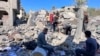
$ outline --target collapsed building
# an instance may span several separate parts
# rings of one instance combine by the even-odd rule
[[[66,35],[61,32],[55,32],[55,33],[51,31],[48,31],[48,33],[46,37],[48,39],[46,39],[48,43],[54,46],[57,46],[57,48],[59,47],[62,49],[60,50],[56,50],[59,51],[64,51],[64,53],[66,52],[65,49],[69,51],[69,50],[73,50],[75,49],[77,44],[74,43],[73,40],[74,39],[73,35],[75,35],[77,27],[78,27],[77,23],[78,24],[77,20],[78,22],[78,16],[77,18],[74,10],[72,10],[76,7],[74,6],[69,6],[71,7],[66,7],[59,9],[55,9],[54,12],[59,12],[61,17],[62,14],[65,17],[62,19],[65,23],[63,24],[69,24],[69,22],[72,27],[73,28],[71,33],[72,36]],[[10,32],[7,33],[16,40],[13,40],[18,43],[23,44],[20,42],[28,42],[33,40],[37,40],[38,34],[42,31],[45,26],[45,23],[43,22],[46,22],[46,16],[45,18],[47,11],[45,10],[40,10],[39,12],[31,11],[30,10],[29,17],[27,23],[28,24],[18,25],[18,28],[17,26],[15,30],[14,28],[14,32],[12,29]],[[3,0],[0,0],[0,11],[1,15],[0,13],[1,25],[4,26],[13,26],[16,19],[16,15],[19,11],[19,0],[5,0],[7,1]],[[43,51],[44,53],[43,53],[40,51],[38,51],[43,49],[35,48],[35,50],[27,51],[27,49],[23,49],[25,50],[21,49],[24,47],[19,47],[19,48],[18,50],[15,46],[14,48],[15,48],[19,51],[12,51],[15,52],[16,55],[20,56],[30,56],[26,54],[28,54],[28,51],[30,55],[33,56],[33,55],[35,56],[36,55],[37,56],[39,53],[43,55],[40,56],[43,56],[44,54],[45,53],[46,56],[46,54],[45,50]],[[7,39],[9,41],[4,42],[2,41],[6,40],[5,38],[8,38],[10,36],[3,36],[5,35],[1,36],[2,37],[6,37],[4,38],[3,38],[2,38],[0,43],[2,44],[2,42],[3,42],[3,46],[4,44],[6,45],[10,40]],[[20,10],[19,18],[20,20],[23,15],[23,9]],[[77,38],[79,39],[74,38],[77,40],[77,42],[84,40],[82,37],[82,39]],[[14,45],[14,44],[12,41],[8,46],[11,44]],[[69,56],[71,56],[70,54],[74,53],[72,52],[67,54],[69,54]],[[5,6],[2,6],[2,4],[5,4]],[[81,47],[81,45],[77,45],[80,47]],[[82,26],[81,23],[80,25]],[[61,26],[63,25],[58,25]],[[0,48],[2,49],[1,46]],[[34,51],[36,52],[31,52]],[[51,13],[50,11],[49,13]],[[48,28],[50,28],[49,26]],[[81,36],[83,37],[83,35]],[[15,45],[17,45],[16,43]],[[64,55],[66,55],[65,53]],[[13,54],[12,56],[14,56]],[[56,54],[55,56],[57,56]],[[83,20],[83,17],[82,18]],[[21,54],[22,52],[22,55]]]
[[[20,13],[19,12],[20,5],[20,1],[18,0],[0,0],[0,26],[13,26],[16,19],[16,14]]]

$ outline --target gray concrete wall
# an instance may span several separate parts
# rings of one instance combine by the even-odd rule
[[[18,11],[19,13],[19,6],[20,8],[19,3],[20,5],[19,1],[21,0],[8,0],[7,2],[5,1],[0,1],[0,11],[6,11],[8,13],[8,17],[4,17],[6,18],[8,18],[3,20],[4,25],[2,26],[13,26],[14,24],[14,20],[15,20],[17,15],[16,14]]]

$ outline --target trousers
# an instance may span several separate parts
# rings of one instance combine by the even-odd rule
[[[89,52],[88,52],[84,49],[77,49],[75,50],[76,56],[83,56],[81,55],[86,56],[96,56],[93,54],[89,54]]]

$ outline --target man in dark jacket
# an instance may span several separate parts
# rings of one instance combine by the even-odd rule
[[[85,49],[76,49],[76,56],[82,56],[80,55],[87,56],[95,56],[95,54],[98,48],[98,44],[96,40],[92,38],[91,37],[91,32],[89,31],[85,31],[85,35],[87,39],[86,41],[86,45]]]
[[[39,35],[37,41],[37,45],[41,47],[44,45],[47,45],[47,43],[45,39],[45,35],[47,34],[48,30],[46,27]]]
[[[42,48],[46,50],[48,50],[48,56],[50,56],[50,53],[51,55],[53,51],[54,53],[53,48],[53,47],[48,44],[45,39],[46,38],[45,35],[47,34],[48,30],[49,29],[45,28],[44,29],[39,35],[37,41],[37,45]]]
[[[59,13],[57,12],[58,13],[54,13],[53,25],[53,31],[55,32],[57,29],[58,21],[59,17]]]

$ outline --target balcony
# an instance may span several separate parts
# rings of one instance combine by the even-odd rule
[[[8,2],[4,1],[0,1],[0,9],[8,7]]]

